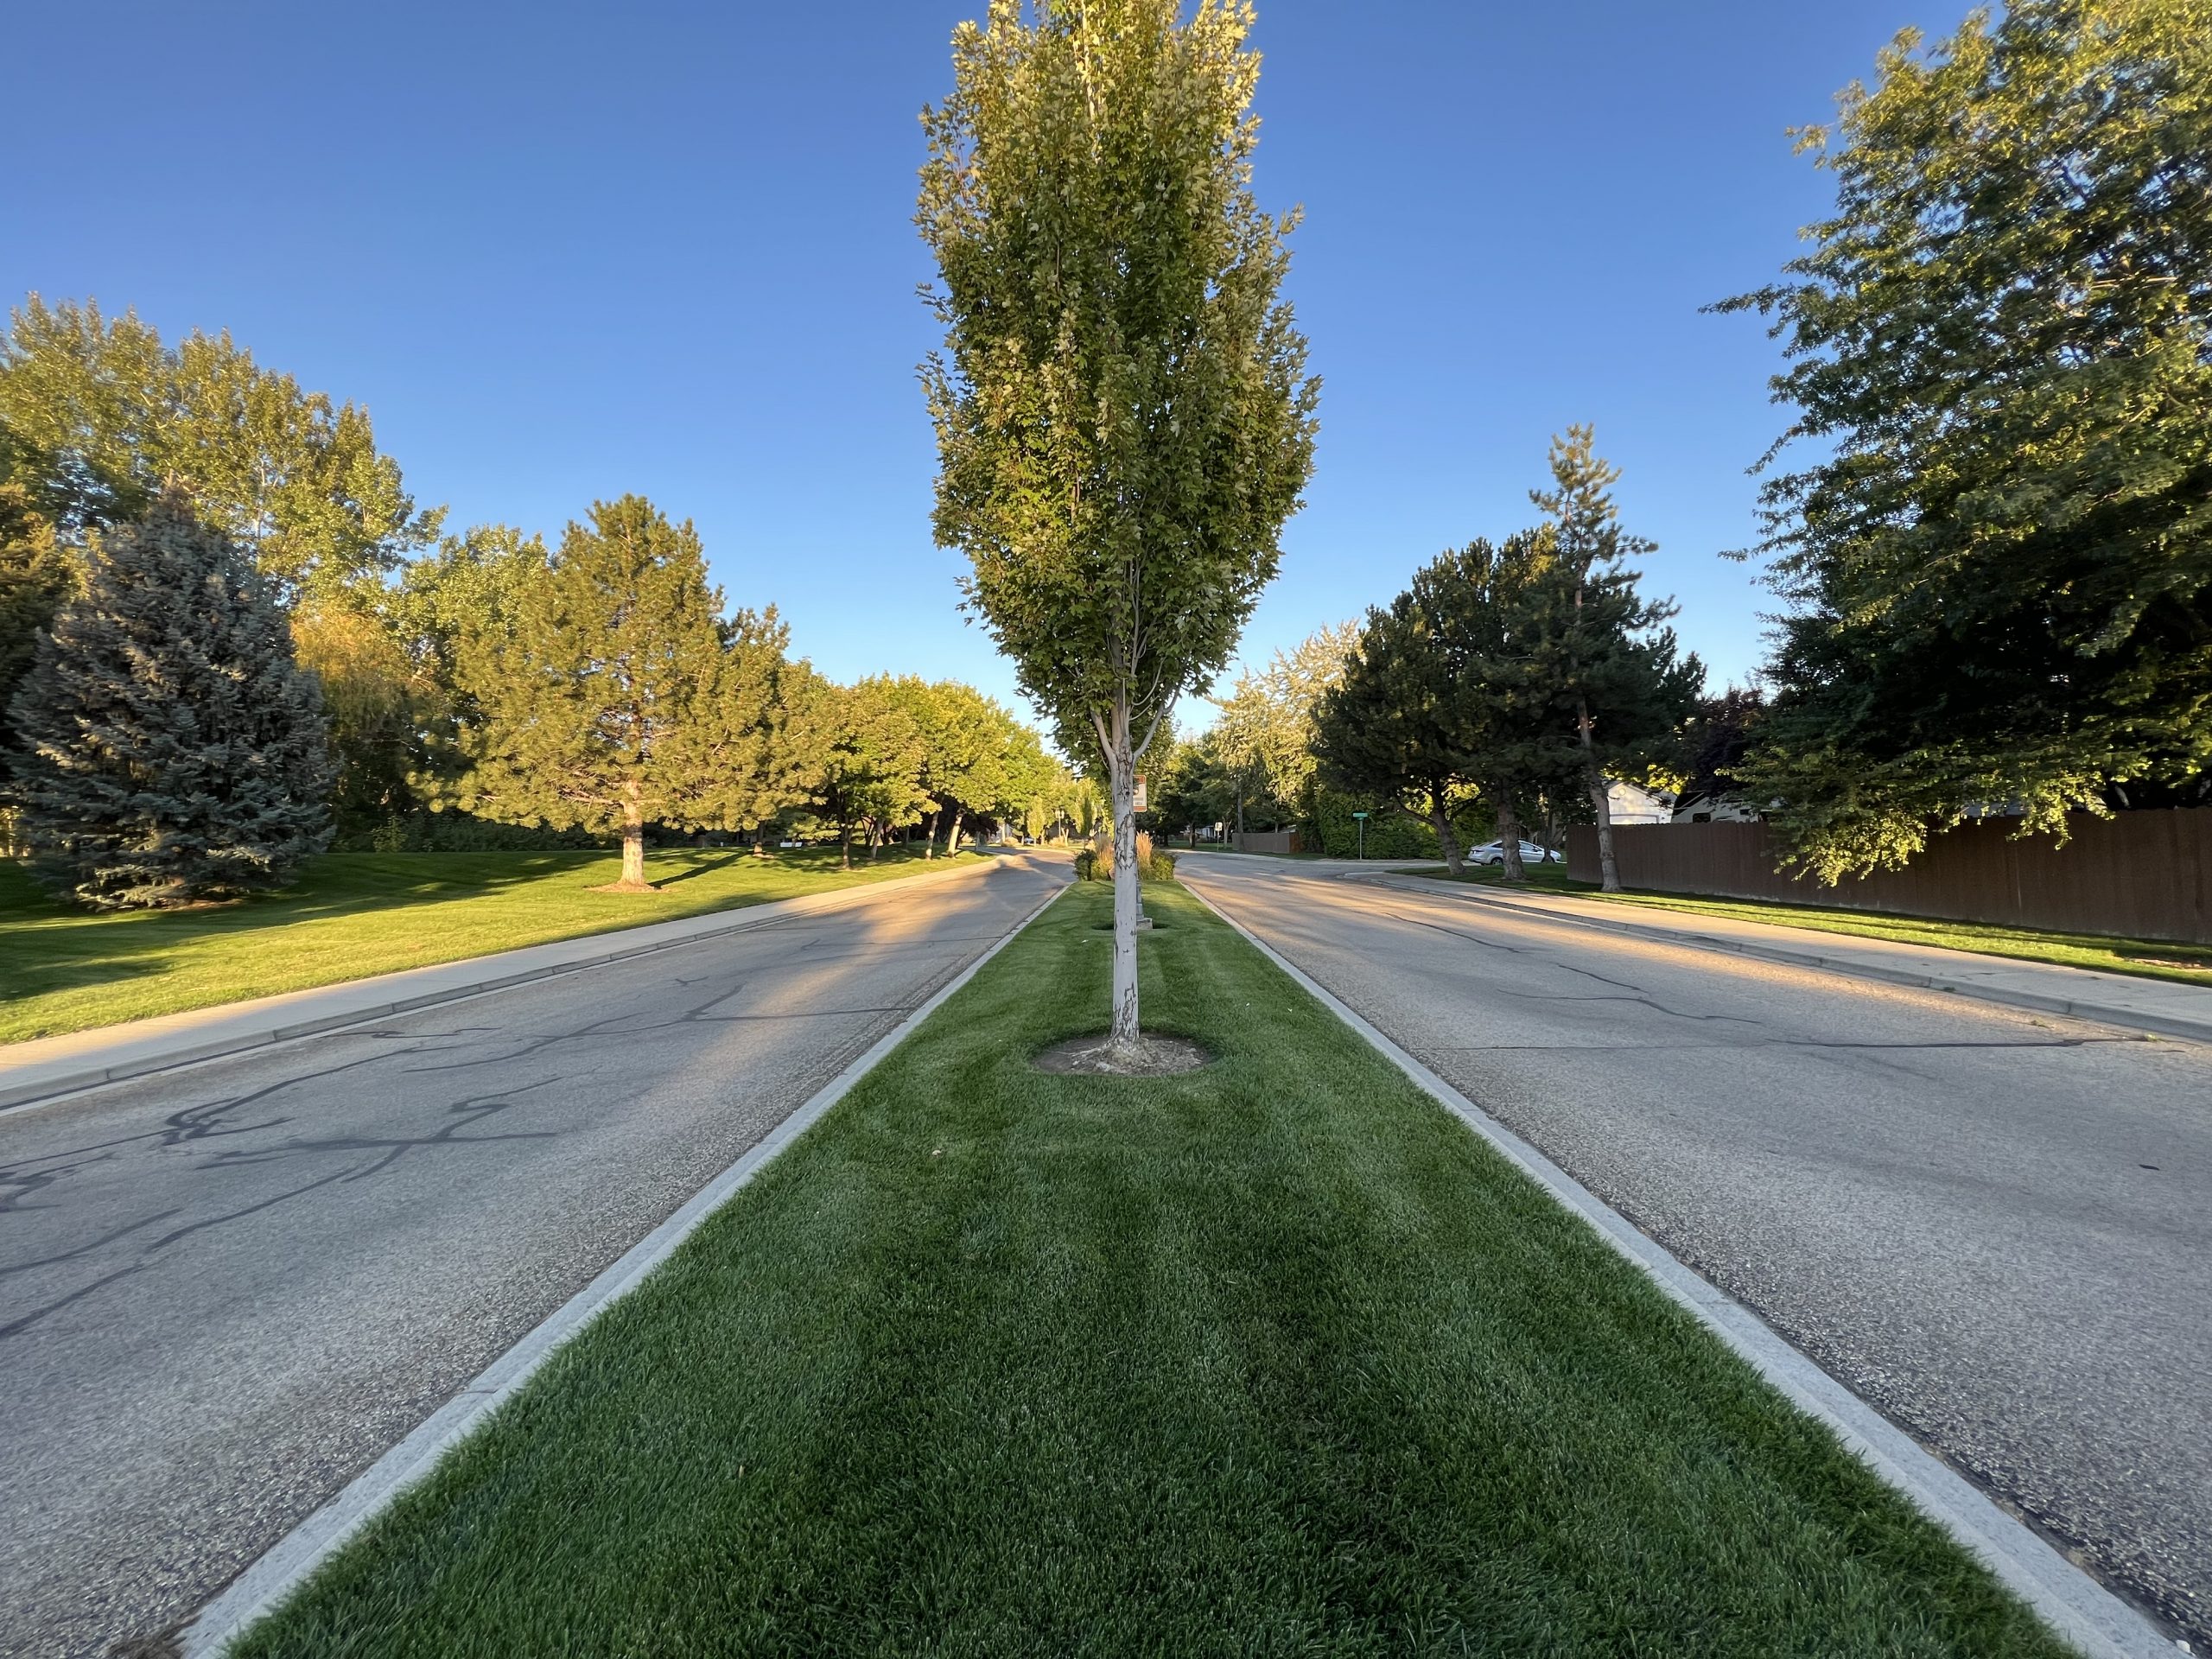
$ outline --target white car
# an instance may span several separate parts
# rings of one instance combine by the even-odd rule
[[[1472,848],[1465,855],[1465,862],[1481,866],[1500,865],[1503,861],[1503,843],[1499,840]],[[1520,855],[1524,864],[1541,863],[1551,856],[1541,844],[1522,840],[1520,844]]]

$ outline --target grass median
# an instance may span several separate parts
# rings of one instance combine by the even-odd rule
[[[1179,1078],[1041,1076],[1027,1056],[1105,1021],[1109,891],[1072,890],[634,1293],[559,1352],[527,1389],[234,1649],[247,1656],[942,1654],[2056,1655],[2064,1649],[1960,1551],[1646,1281],[1179,888],[1149,889],[1141,980],[1150,1023],[1205,1043],[1215,1063]]]
[[[291,888],[234,903],[181,910],[89,913],[60,906],[16,864],[0,860],[0,1043],[21,1040],[334,983],[640,925],[702,914],[917,872],[920,853],[896,847],[845,872],[834,849],[784,852],[762,860],[741,849],[652,854],[647,874],[660,887],[649,895],[594,891],[620,876],[618,853],[332,854],[311,861]]]
[[[2181,943],[2054,931],[1846,909],[1638,891],[1605,894],[1594,884],[1569,880],[1560,864],[1530,865],[1522,892],[1555,893],[1615,903],[1928,946],[2196,984],[2212,985],[2212,950]],[[1497,868],[1468,868],[1459,878],[1431,867],[1391,872],[1479,886],[1506,887]]]

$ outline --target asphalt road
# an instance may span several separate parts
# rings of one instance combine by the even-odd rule
[[[1064,863],[1010,858],[983,875],[856,889],[849,902],[766,926],[0,1116],[0,1653],[93,1656],[173,1627],[658,1223],[1067,879]]]
[[[2108,1583],[2206,1647],[2212,1640],[2212,1049],[1681,945],[1642,943],[1442,892],[1432,897],[1260,859],[1187,857],[1179,874],[1303,969],[1901,1425],[2056,1536]]]

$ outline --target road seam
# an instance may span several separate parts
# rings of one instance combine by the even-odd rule
[[[198,1613],[179,1635],[184,1659],[207,1659],[219,1653],[262,1615],[272,1610],[404,1493],[429,1476],[443,1457],[529,1382],[553,1355],[611,1306],[634,1290],[703,1223],[810,1128],[1068,889],[1062,882],[985,950],[543,1322],[519,1339],[451,1400],[259,1558]]]
[[[2212,1042],[2212,1020],[2196,1020],[1985,985],[1972,980],[1950,978],[1785,948],[1577,914],[1494,895],[1430,889],[1436,884],[1352,873],[1338,879],[1439,899],[1447,899],[1643,941],[1745,956],[1791,966],[1808,967],[1909,988],[1935,990],[2034,1012],[2049,1013],[2194,1040]],[[1991,957],[1996,963],[2026,960],[2018,958]]]
[[[1604,1240],[1693,1314],[1791,1402],[1829,1427],[1844,1446],[1944,1529],[2057,1631],[2095,1659],[2165,1659],[2186,1649],[2161,1634],[2147,1619],[1773,1331],[1756,1313],[1705,1280],[1543,1154],[1394,1041],[1204,893],[1185,883],[1194,896],[1497,1152],[1591,1226]]]
[[[999,867],[992,861],[914,874],[798,898],[732,908],[729,922],[670,938],[452,985],[416,995],[201,1042],[181,1032],[175,1047],[118,1064],[97,1065],[27,1084],[0,1084],[0,1116],[118,1083],[201,1064],[276,1044],[334,1032],[420,1009],[454,1002],[784,922],[916,881],[985,873]],[[668,921],[596,933],[428,966],[433,969],[465,966],[471,959],[487,962],[518,952],[592,939],[616,938],[647,928],[668,927]],[[367,985],[380,976],[308,988],[334,991]],[[216,1014],[238,1004],[215,1004],[186,1013]],[[113,1028],[118,1035],[128,1029],[128,1022]],[[709,915],[679,920],[708,921]]]

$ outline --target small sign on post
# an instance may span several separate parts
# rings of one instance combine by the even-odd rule
[[[1363,848],[1364,827],[1370,813],[1364,810],[1355,810],[1352,815],[1357,821],[1358,838],[1357,849],[1357,857],[1363,861],[1364,857]]]
[[[1146,775],[1139,773],[1135,780],[1133,810],[1135,813],[1142,813],[1147,810],[1147,780]]]

